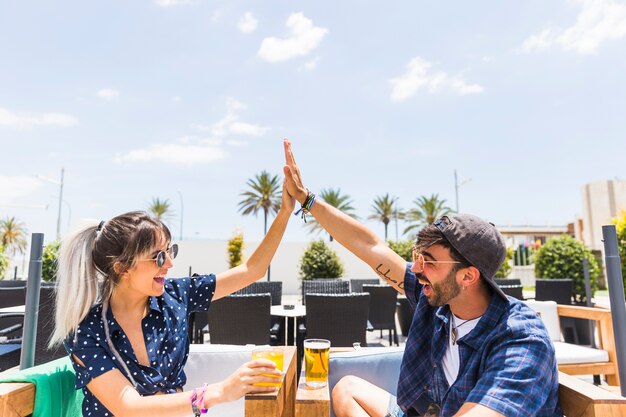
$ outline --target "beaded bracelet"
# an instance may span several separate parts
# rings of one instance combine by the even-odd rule
[[[316,198],[316,195],[312,193],[307,189],[307,196],[304,201],[301,205],[300,209],[293,214],[297,216],[301,213],[301,217],[304,221],[306,224],[306,215],[310,210],[314,203]]]
[[[194,412],[194,417],[199,417],[208,411],[204,406],[204,399],[208,385],[209,384],[205,384],[203,388],[195,388],[190,398],[192,409],[193,414]]]

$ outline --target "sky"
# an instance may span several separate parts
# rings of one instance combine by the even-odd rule
[[[396,197],[401,208],[410,209],[418,196],[437,194],[456,209],[454,171],[459,174],[458,209],[478,215],[500,225],[566,225],[582,214],[581,186],[589,182],[626,177],[626,127],[626,2],[613,0],[445,1],[306,1],[142,0],[96,2],[62,1],[0,1],[0,219],[15,216],[32,232],[43,232],[47,242],[56,236],[61,168],[64,172],[61,232],[65,235],[81,218],[108,219],[124,212],[146,208],[154,197],[169,199],[175,212],[168,224],[175,235],[186,239],[227,239],[239,229],[247,241],[258,241],[263,235],[263,217],[243,217],[237,208],[248,179],[265,170],[282,177],[282,138],[290,137],[305,183],[313,192],[335,187],[351,197],[356,214],[382,236],[383,224],[368,219],[374,198],[386,193]],[[295,216],[284,237],[290,241],[306,241],[314,238]],[[390,225],[390,238],[395,238],[395,226]]]

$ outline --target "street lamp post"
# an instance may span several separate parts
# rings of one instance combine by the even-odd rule
[[[458,191],[462,186],[472,180],[470,179],[472,178],[464,179],[459,185],[457,172],[455,169],[454,171],[455,192],[456,202],[456,212],[459,213],[459,195]]]
[[[57,223],[57,239],[61,239],[61,219],[63,199],[64,177],[64,169],[62,166],[61,171],[61,179],[60,181],[40,175],[37,175],[37,178],[60,186],[59,197],[59,205]]]
[[[182,193],[179,188],[179,190],[177,190],[177,192],[180,198],[181,209],[180,218],[180,241],[182,241],[183,237],[183,222],[184,206]]]
[[[394,209],[395,229],[395,237],[396,243],[398,240],[398,209],[397,202],[399,198],[400,197],[395,197],[392,201]]]

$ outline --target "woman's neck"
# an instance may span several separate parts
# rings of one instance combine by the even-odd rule
[[[149,299],[145,295],[139,296],[133,296],[130,294],[119,291],[119,289],[115,289],[111,295],[109,302],[109,307],[114,316],[119,320],[120,318],[137,319],[142,319],[147,315]]]

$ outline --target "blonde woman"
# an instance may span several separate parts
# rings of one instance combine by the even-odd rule
[[[184,369],[189,350],[188,319],[190,313],[208,309],[211,301],[225,296],[255,281],[263,276],[279,244],[295,202],[283,191],[282,206],[265,238],[249,259],[241,265],[219,274],[176,279],[166,278],[179,247],[172,243],[170,231],[163,223],[142,212],[126,213],[105,222],[91,224],[75,232],[62,243],[59,259],[59,273],[55,331],[50,342],[51,346],[63,343],[71,358],[77,377],[77,388],[84,391],[83,415],[92,417],[121,416],[198,416],[216,404],[235,400],[252,391],[273,391],[275,387],[253,387],[254,383],[272,381],[271,377],[260,374],[281,374],[269,360],[257,360],[246,363],[224,381],[185,392],[181,392],[186,380]]]

